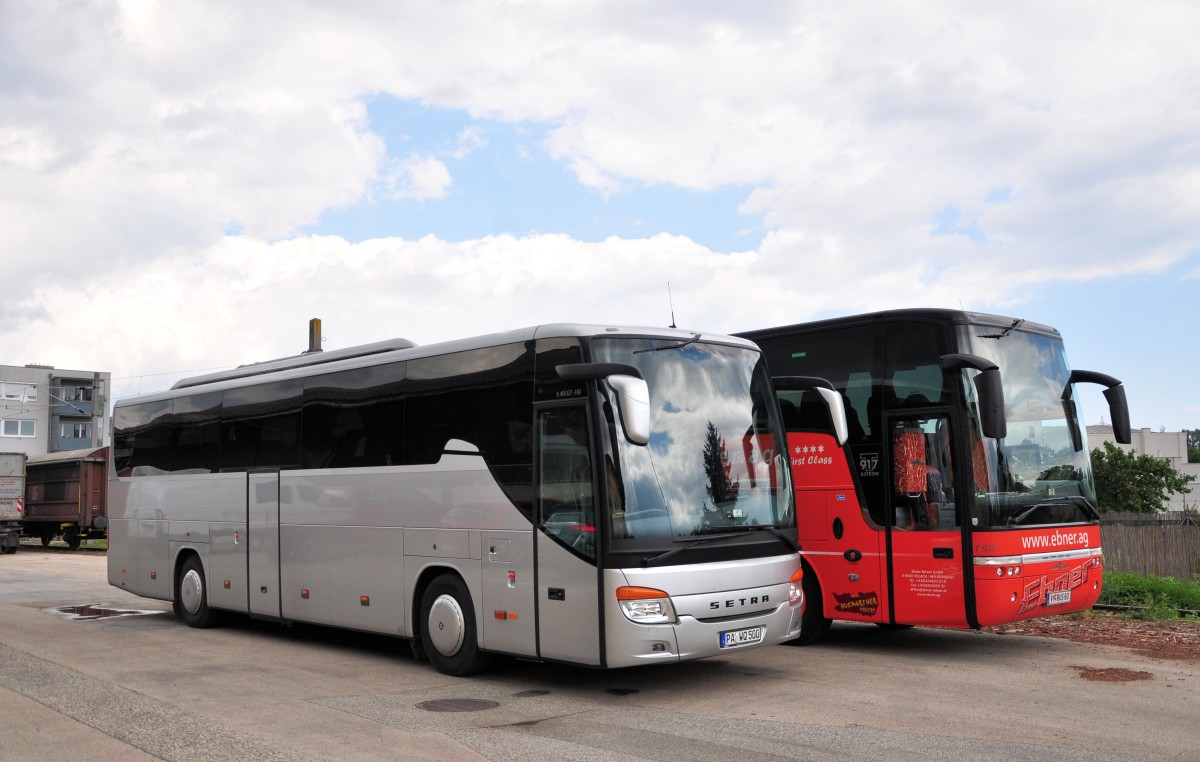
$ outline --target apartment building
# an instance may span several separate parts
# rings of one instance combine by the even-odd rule
[[[111,383],[110,372],[59,369],[44,365],[0,365],[0,452],[21,452],[32,455],[105,446],[108,427],[108,395]]]

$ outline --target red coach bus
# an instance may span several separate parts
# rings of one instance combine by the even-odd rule
[[[1085,427],[1073,396],[1075,383],[1103,384],[1117,441],[1129,443],[1129,416],[1123,385],[1105,374],[1070,369],[1059,332],[1053,328],[1018,319],[939,309],[916,309],[876,313],[742,333],[762,347],[776,386],[791,453],[807,607],[799,644],[815,642],[826,633],[832,620],[971,628],[1090,608],[1101,594],[1102,566],[1098,514]],[[840,445],[818,385],[841,393],[847,417],[846,446]]]

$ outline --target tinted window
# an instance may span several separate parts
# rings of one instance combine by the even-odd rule
[[[113,450],[114,464],[118,475],[166,473],[171,470],[169,417],[172,409],[172,400],[165,400],[118,407],[114,410],[114,439]]]
[[[305,384],[303,414],[303,468],[337,468],[398,465],[403,461],[404,363],[392,363],[309,378]]]
[[[221,429],[221,468],[225,471],[235,471],[258,467],[298,467],[300,463],[300,413],[302,382],[297,379],[226,390],[224,394]]]
[[[220,471],[220,419],[222,399],[221,391],[174,399],[171,432],[173,447],[171,464],[173,473],[206,473]]]
[[[477,447],[493,475],[515,503],[529,515],[532,511],[532,444],[533,354],[529,345],[511,344],[409,361],[403,462],[407,464],[430,464],[439,461],[449,441],[458,440]]]
[[[814,333],[801,333],[774,339],[757,339],[766,357],[772,376],[813,376],[828,379],[845,398],[851,445],[869,439],[881,423],[881,396],[879,390],[878,362],[882,353],[881,335],[877,326],[859,326]]]
[[[891,372],[888,407],[911,408],[948,401],[948,389],[944,382],[945,375],[941,371],[939,359],[942,354],[942,327],[934,325],[900,323],[889,327],[887,338],[887,352],[886,363]]]

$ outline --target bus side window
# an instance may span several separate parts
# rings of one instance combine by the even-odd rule
[[[539,413],[539,478],[538,487],[541,529],[587,559],[595,558],[595,536],[596,530],[592,467],[585,409],[581,407],[547,409]]]

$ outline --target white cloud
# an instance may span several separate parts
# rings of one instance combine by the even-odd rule
[[[453,181],[448,169],[442,161],[430,156],[412,155],[401,161],[390,164],[384,179],[384,196],[393,199],[412,199],[420,201],[443,198]]]
[[[671,281],[680,324],[731,330],[804,319],[825,310],[851,311],[919,303],[980,308],[1010,304],[1045,284],[1166,269],[1200,248],[1200,49],[1191,38],[1200,24],[1200,6],[1187,2],[1096,6],[1076,1],[972,7],[948,3],[719,5],[670,2],[384,4],[351,1],[333,6],[281,2],[109,2],[0,4],[0,206],[0,254],[8,295],[0,328],[9,361],[43,356],[46,345],[119,373],[263,359],[295,350],[307,319],[323,312],[330,340],[342,344],[406,334],[426,340],[551,319],[667,323],[666,282]],[[326,212],[379,195],[436,202],[452,189],[448,162],[485,146],[478,132],[459,133],[445,154],[392,156],[367,122],[365,102],[381,94],[501,121],[530,122],[549,129],[547,148],[585,183],[610,195],[643,183],[702,189],[747,187],[743,213],[763,218],[767,234],[751,251],[723,254],[670,235],[587,244],[556,235],[446,242],[292,237]],[[62,328],[84,322],[107,330],[104,347]],[[937,218],[956,209],[957,227],[939,232]]]

